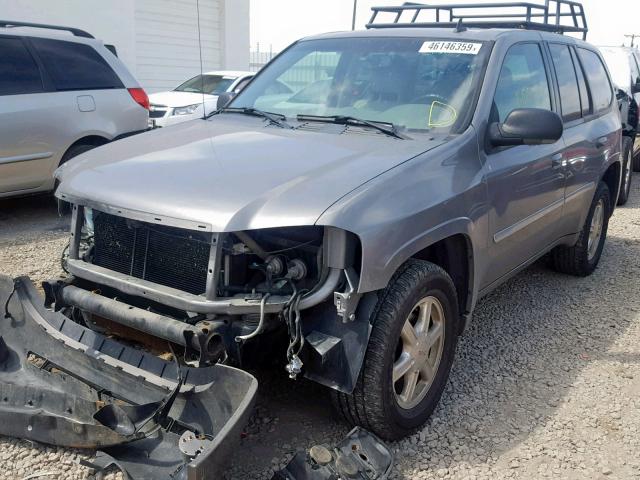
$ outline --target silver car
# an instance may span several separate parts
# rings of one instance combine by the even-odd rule
[[[375,9],[390,14],[395,23],[372,22],[368,31],[325,34],[298,41],[273,60],[232,100],[221,94],[217,114],[119,142],[71,161],[56,172],[61,184],[55,195],[73,205],[69,255],[64,263],[71,276],[44,283],[45,300],[27,279],[0,278],[0,303],[13,321],[0,323],[0,336],[24,360],[35,348],[48,364],[71,374],[96,390],[72,398],[87,400],[87,415],[55,413],[56,444],[95,446],[94,438],[77,438],[74,428],[62,429],[67,421],[117,433],[118,449],[105,449],[132,478],[194,479],[221,478],[220,465],[240,431],[255,398],[255,386],[240,369],[252,358],[279,358],[289,378],[305,377],[330,388],[334,404],[347,421],[392,441],[411,434],[429,418],[446,387],[457,344],[480,298],[547,253],[556,271],[586,277],[598,267],[621,182],[621,123],[610,76],[598,51],[586,42],[552,32],[586,33],[586,27],[534,22],[550,15],[546,6],[532,18],[530,4],[517,4],[528,20],[516,22],[508,13],[487,25],[483,15],[457,13],[459,7],[408,5]],[[42,420],[30,410],[21,424],[1,421],[13,409],[0,405],[0,431],[51,443],[49,432],[23,427]],[[340,478],[372,478],[371,457],[351,446],[352,459],[335,461]],[[417,23],[421,10],[444,20],[447,7],[455,10],[458,22]],[[152,427],[159,440],[140,439],[137,424]],[[25,368],[10,379],[30,386]],[[96,409],[96,391],[101,401],[119,404]],[[288,85],[292,93],[279,93],[280,84]],[[51,412],[60,403],[42,402]],[[334,460],[329,451],[318,464]],[[132,351],[129,341],[147,347]],[[297,478],[337,478],[329,474]],[[148,417],[159,408],[168,415]]]
[[[86,151],[119,138],[147,129],[149,103],[147,95],[121,61],[99,41],[86,32],[77,29],[0,20],[0,198],[54,190],[53,171],[69,159]]]

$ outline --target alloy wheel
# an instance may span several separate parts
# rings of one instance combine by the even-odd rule
[[[604,224],[605,210],[604,200],[600,199],[596,205],[593,213],[589,230],[588,245],[587,249],[588,255],[588,259],[592,260],[596,254],[599,246]]]
[[[433,296],[428,296],[419,301],[412,309],[403,326],[396,351],[396,358],[393,365],[392,374],[393,386],[396,400],[399,406],[404,409],[411,409],[418,405],[426,396],[436,376],[444,348],[445,332],[445,319],[444,310],[439,300]]]

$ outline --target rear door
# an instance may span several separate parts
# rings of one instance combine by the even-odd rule
[[[593,51],[579,47],[557,44],[549,44],[560,85],[573,82],[569,66],[573,67],[580,96],[580,114],[576,113],[574,89],[560,86],[561,101],[564,101],[563,113],[568,115],[565,126],[564,139],[567,149],[563,160],[566,170],[567,179],[565,195],[565,209],[564,234],[573,234],[580,231],[592,200],[595,189],[611,155],[618,155],[620,146],[620,121],[615,101],[613,87],[603,62],[599,55]],[[614,203],[618,192],[610,192]]]
[[[488,152],[487,161],[489,172],[487,176],[489,195],[492,208],[490,215],[490,247],[492,268],[488,278],[489,284],[507,274],[539,253],[558,238],[564,200],[564,176],[561,161],[564,144],[562,140],[550,145],[503,147]],[[511,111],[518,108],[539,108],[557,111],[556,102],[548,63],[541,44],[536,41],[512,45],[505,56],[494,97],[491,122],[503,122]]]
[[[47,95],[39,66],[21,37],[1,35],[0,40],[0,194],[38,188],[45,182],[55,152],[45,132],[50,120],[42,115],[39,106]]]

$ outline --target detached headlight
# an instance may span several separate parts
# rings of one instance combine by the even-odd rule
[[[172,116],[190,115],[196,112],[196,110],[202,105],[199,103],[197,104],[191,105],[183,107],[178,107],[173,109]]]

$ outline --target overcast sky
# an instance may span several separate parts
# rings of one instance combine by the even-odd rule
[[[260,50],[265,51],[272,47],[274,51],[279,51],[297,39],[306,36],[318,33],[351,29],[353,6],[353,0],[251,0],[251,48],[255,51],[256,43],[260,42]],[[598,45],[619,45],[623,43],[625,33],[640,33],[640,0],[583,0],[589,28],[588,41]],[[358,0],[356,28],[363,29],[370,16],[370,10],[372,5],[401,5],[405,0]],[[458,3],[487,3],[482,0],[454,0]],[[425,0],[425,3],[433,4],[454,3],[439,0]],[[531,0],[532,3],[544,3],[544,0]]]

